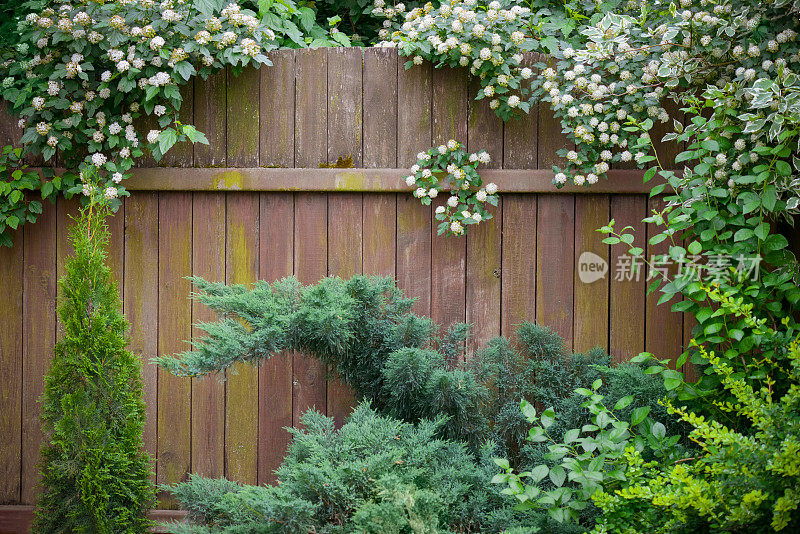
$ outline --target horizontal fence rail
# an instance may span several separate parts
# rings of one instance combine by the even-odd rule
[[[644,350],[672,358],[685,346],[692,323],[646,294],[647,273],[632,274],[622,248],[605,246],[596,230],[614,217],[618,226],[633,225],[638,246],[644,246],[649,232],[640,221],[663,201],[647,197],[640,170],[614,169],[607,180],[592,187],[555,189],[551,184],[557,149],[570,147],[547,106],[535,107],[530,115],[502,124],[483,101],[472,100],[478,86],[463,71],[433,70],[428,64],[405,70],[394,49],[319,49],[274,52],[272,67],[245,71],[236,79],[228,71],[183,87],[182,120],[205,132],[211,145],[177,145],[164,159],[162,168],[146,160],[125,185],[132,193],[111,221],[112,235],[108,260],[119,284],[124,311],[131,324],[131,349],[141,357],[148,415],[144,444],[156,459],[156,482],[179,481],[191,472],[255,483],[272,482],[290,436],[282,427],[295,425],[305,409],[313,406],[342,421],[352,403],[352,394],[315,361],[300,354],[284,354],[258,367],[238,366],[225,379],[178,379],[148,363],[153,356],[183,351],[199,332],[191,325],[214,318],[206,308],[189,300],[189,274],[230,283],[249,283],[292,275],[309,284],[329,275],[347,278],[358,273],[390,276],[415,301],[414,310],[444,325],[463,320],[474,325],[470,354],[495,335],[513,335],[515,325],[529,319],[552,327],[564,337],[568,348],[583,351],[599,345],[620,362]],[[69,253],[66,228],[77,209],[76,201],[60,199],[55,206],[46,205],[39,221],[16,233],[14,247],[0,249],[0,472],[0,504],[29,505],[36,501],[40,400],[54,344],[63,335],[56,316],[57,284]],[[465,239],[438,236],[433,211],[444,199],[423,207],[401,179],[418,152],[454,137],[472,151],[486,149],[494,159],[480,176],[499,185],[501,196],[493,219],[471,228]],[[20,139],[16,121],[0,119],[0,142]],[[353,169],[317,168],[340,157],[352,159]],[[591,282],[582,281],[581,268],[598,273],[604,264],[606,272]],[[669,161],[678,148],[659,145],[662,161]],[[155,124],[145,119],[138,126],[141,134]],[[663,243],[648,252],[663,252]]]

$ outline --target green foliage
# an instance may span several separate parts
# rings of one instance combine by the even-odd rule
[[[358,38],[340,30],[338,26],[342,22],[342,18],[335,14],[327,15],[320,10],[319,2],[286,0],[248,0],[242,4],[249,7],[252,3],[253,10],[258,12],[259,17],[264,24],[275,32],[279,47],[284,48],[326,47],[349,46],[361,44]],[[349,26],[344,29],[349,30]]]
[[[399,533],[472,532],[479,526],[474,522],[482,516],[489,517],[502,505],[499,495],[485,490],[491,472],[476,463],[476,459],[463,444],[436,438],[443,421],[425,421],[415,425],[380,415],[366,403],[359,406],[340,429],[335,429],[333,419],[314,411],[307,412],[302,416],[303,429],[288,429],[294,435],[287,456],[277,473],[280,484],[267,487],[244,487],[228,481],[206,479],[195,475],[187,482],[171,487],[171,491],[189,512],[192,522],[213,527],[214,532],[352,532]],[[487,458],[477,460],[488,466]],[[173,532],[183,532],[182,527],[176,527]]]
[[[143,450],[142,433],[145,416],[139,360],[126,347],[127,322],[120,312],[121,305],[117,289],[105,260],[109,233],[104,221],[108,210],[91,206],[83,210],[69,234],[76,254],[66,262],[66,275],[60,282],[62,297],[59,304],[59,315],[65,336],[56,345],[51,367],[46,379],[42,418],[45,440],[42,450],[42,492],[38,501],[35,524],[36,532],[91,532],[114,533],[147,532],[150,525],[146,513],[154,501],[154,488],[151,482],[150,458]]]
[[[679,463],[646,462],[638,451],[626,451],[625,484],[615,492],[605,491],[596,493],[593,498],[604,514],[593,533],[617,532],[629,534],[640,532],[750,532],[797,531],[800,526],[800,465],[798,461],[800,428],[800,340],[795,338],[784,345],[789,365],[784,369],[789,386],[779,398],[771,387],[766,386],[756,389],[730,365],[703,347],[698,348],[734,400],[716,404],[723,411],[748,420],[751,426],[747,431],[737,431],[716,420],[706,418],[686,409],[668,404],[669,411],[693,427],[690,437],[700,445],[700,453]],[[764,335],[778,334],[768,329]],[[722,305],[726,312],[734,311]]]

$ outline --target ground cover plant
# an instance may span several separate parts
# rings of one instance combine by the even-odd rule
[[[221,371],[240,361],[255,363],[295,349],[319,359],[348,383],[362,403],[342,430],[335,431],[329,418],[310,414],[307,430],[291,430],[295,441],[278,473],[281,484],[276,488],[232,488],[229,482],[198,478],[173,490],[187,509],[202,508],[194,517],[202,524],[239,528],[242,524],[287,521],[278,504],[301,498],[308,502],[291,507],[310,511],[303,528],[358,530],[361,521],[381,515],[411,518],[402,508],[414,498],[400,497],[406,492],[429,491],[441,528],[459,532],[496,531],[513,526],[571,532],[544,513],[531,520],[489,484],[497,468],[491,458],[504,455],[509,467],[529,469],[541,462],[548,450],[540,444],[526,442],[529,423],[519,409],[519,400],[529,398],[555,405],[565,414],[560,432],[587,421],[590,414],[574,390],[602,380],[602,392],[615,402],[635,391],[639,399],[623,412],[627,415],[664,395],[661,378],[645,374],[638,364],[610,367],[610,358],[600,349],[581,356],[565,352],[562,339],[547,328],[528,323],[518,326],[515,343],[499,337],[468,358],[463,351],[470,328],[462,323],[440,332],[430,319],[410,314],[411,299],[405,298],[390,279],[358,276],[346,281],[332,277],[305,288],[291,277],[271,284],[261,281],[252,286],[227,285],[194,278],[198,300],[219,314],[220,320],[196,325],[207,335],[194,341],[190,352],[157,358],[160,366],[179,376],[196,376]],[[450,486],[431,482],[445,475],[431,467],[417,473],[418,479],[403,476],[408,449],[395,449],[388,464],[373,437],[378,428],[397,426],[436,437],[436,447],[456,447],[467,473],[451,472]],[[372,465],[368,482],[342,478],[356,459],[341,451],[358,451],[358,461]],[[652,426],[666,413],[665,409],[641,416]],[[304,442],[325,443],[326,451],[313,455]],[[400,484],[387,489],[377,482],[398,476]],[[369,514],[360,509],[365,500],[375,507]],[[335,507],[331,507],[333,488],[340,488]],[[245,507],[259,512],[241,515],[236,510]],[[593,506],[583,511],[587,517],[597,513]],[[460,490],[439,492],[456,484]],[[450,463],[438,466],[448,472]]]
[[[118,291],[105,260],[109,233],[105,220],[110,212],[106,206],[91,204],[76,218],[69,237],[76,253],[65,263],[66,274],[59,283],[62,294],[58,309],[65,336],[56,345],[50,369],[47,375],[43,401],[42,424],[46,439],[42,449],[42,490],[37,504],[35,524],[35,532],[147,532],[151,524],[146,515],[155,500],[155,488],[151,481],[151,459],[143,450],[142,434],[145,418],[145,407],[142,398],[141,363],[126,347],[127,323],[120,311],[121,305]]]

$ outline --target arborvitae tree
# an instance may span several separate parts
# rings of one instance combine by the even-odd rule
[[[38,504],[35,522],[35,532],[145,533],[151,525],[146,514],[154,502],[155,489],[151,481],[151,459],[143,450],[142,432],[145,419],[145,407],[142,397],[141,363],[126,347],[128,323],[120,311],[121,306],[116,285],[105,262],[109,231],[105,222],[108,211],[101,207],[91,206],[81,211],[69,233],[75,252],[66,265],[66,274],[59,282],[61,293],[58,310],[65,336],[56,346],[45,389],[42,419],[45,441],[42,451],[42,492]]]

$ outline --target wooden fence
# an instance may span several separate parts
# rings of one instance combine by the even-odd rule
[[[616,170],[610,181],[592,189],[556,191],[549,183],[556,150],[565,144],[560,127],[544,106],[521,119],[502,125],[484,103],[471,100],[476,88],[463,72],[419,67],[405,70],[394,49],[322,49],[273,53],[274,66],[245,72],[236,80],[223,73],[207,81],[197,80],[185,90],[184,118],[206,133],[211,146],[178,146],[166,158],[167,169],[140,168],[128,184],[133,193],[113,219],[109,260],[120,286],[125,314],[131,323],[131,349],[142,356],[148,417],[144,443],[156,459],[156,479],[160,484],[179,480],[191,472],[228,477],[248,483],[272,482],[289,438],[283,427],[295,424],[303,411],[312,405],[342,420],[351,401],[350,394],[315,361],[298,354],[281,356],[259,367],[239,367],[226,379],[178,379],[147,363],[152,356],[187,349],[185,341],[198,334],[191,324],[212,318],[207,309],[190,301],[189,274],[232,283],[247,283],[292,275],[309,284],[327,275],[380,274],[394,277],[407,294],[418,298],[414,310],[444,325],[461,320],[475,324],[470,351],[492,336],[513,334],[515,324],[528,319],[553,327],[575,351],[600,346],[622,361],[644,350],[671,358],[680,352],[690,325],[646,293],[646,276],[615,279],[615,266],[624,264],[623,250],[602,245],[597,229],[611,218],[637,228],[637,242],[644,243],[647,232],[641,220],[657,200],[648,200],[638,171]],[[63,275],[68,248],[66,229],[76,203],[62,199],[15,236],[15,246],[0,253],[0,504],[29,504],[35,501],[40,441],[39,400],[53,347],[61,332],[56,315],[57,280]],[[465,239],[437,236],[431,207],[422,207],[399,179],[419,151],[451,138],[462,140],[472,150],[487,149],[494,159],[484,177],[500,184],[501,200],[492,221],[473,228]],[[592,284],[579,281],[577,259],[587,250],[609,263],[609,274]],[[319,163],[352,156],[356,170],[317,169]],[[15,139],[15,125],[7,119],[1,128],[6,139]]]

